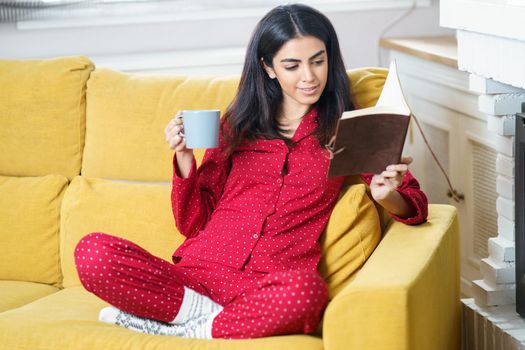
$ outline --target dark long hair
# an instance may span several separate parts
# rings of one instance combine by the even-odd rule
[[[245,139],[249,140],[259,138],[273,139],[278,138],[286,140],[280,133],[281,129],[276,118],[283,100],[282,91],[278,81],[268,77],[262,65],[261,57],[268,66],[273,67],[273,59],[275,55],[286,42],[292,39],[303,36],[312,36],[317,38],[325,44],[328,60],[328,74],[326,86],[317,102],[318,116],[318,125],[315,134],[321,145],[326,144],[334,134],[337,122],[343,111],[355,109],[350,100],[349,83],[340,50],[336,33],[328,18],[318,11],[308,6],[299,4],[292,4],[274,8],[262,18],[255,28],[247,48],[246,56],[237,94],[235,98],[225,113],[224,120],[227,124],[227,131],[224,136],[229,145],[227,153],[231,155],[239,143]]]

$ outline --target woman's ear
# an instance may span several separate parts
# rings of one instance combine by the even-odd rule
[[[273,69],[273,68],[270,67],[265,63],[263,58],[261,58],[261,63],[264,69],[270,78],[271,79],[275,79],[276,77],[276,75]]]

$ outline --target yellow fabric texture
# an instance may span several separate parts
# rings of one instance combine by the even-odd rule
[[[390,222],[392,218],[386,210],[377,202],[373,201],[374,206],[375,205],[377,212],[379,216],[381,231],[384,233],[387,226]],[[365,184],[366,188],[369,198],[372,198],[369,186],[365,182],[359,175],[352,175],[345,178],[344,186],[349,186],[359,184]]]
[[[98,311],[107,304],[80,287],[74,263],[73,251],[78,241],[89,232],[103,232],[129,239],[156,255],[170,261],[172,252],[185,239],[176,230],[170,202],[173,151],[168,148],[164,138],[164,127],[178,109],[226,108],[236,92],[238,77],[214,78],[160,77],[131,76],[102,68],[93,72],[87,84],[87,133],[83,149],[85,126],[83,116],[85,82],[94,65],[88,60],[82,57],[40,61],[0,61],[0,83],[10,94],[0,94],[0,115],[7,115],[0,123],[0,174],[29,175],[43,173],[61,173],[73,179],[66,191],[67,179],[48,181],[55,192],[42,190],[34,178],[24,178],[28,185],[18,186],[18,179],[4,178],[0,179],[0,230],[12,225],[4,236],[15,240],[8,252],[0,239],[0,253],[7,252],[8,262],[0,258],[0,274],[11,271],[1,265],[20,260],[16,279],[32,280],[27,276],[32,275],[68,287],[55,293],[56,288],[33,284],[25,286],[16,281],[0,281],[0,298],[7,298],[0,307],[15,308],[0,313],[0,348],[11,349],[277,349],[459,350],[460,316],[459,291],[459,234],[455,209],[451,206],[431,205],[428,222],[418,226],[407,226],[397,222],[387,223],[383,238],[378,245],[378,218],[365,194],[365,186],[358,181],[342,193],[322,240],[324,252],[320,268],[329,283],[331,298],[323,320],[323,338],[304,335],[282,336],[248,340],[202,340],[154,336],[137,333],[97,321]],[[387,69],[366,68],[348,71],[351,83],[352,99],[358,108],[375,105],[387,74]],[[29,240],[19,238],[27,233],[18,225],[43,225]],[[43,253],[47,258],[55,254],[54,266],[42,273],[40,263]],[[42,209],[47,205],[50,209],[40,223],[34,219],[32,206]],[[60,215],[60,240],[51,228],[59,218],[55,212],[63,196]],[[18,304],[48,293],[52,294],[18,308]],[[23,207],[13,198],[21,194],[27,197]],[[56,83],[46,96],[41,86],[49,87],[49,81]],[[83,153],[82,175],[78,177],[80,162]],[[28,122],[36,123],[36,128],[28,130]],[[63,269],[64,280],[60,281],[59,267]],[[50,236],[45,242],[38,241],[45,234]],[[369,231],[364,225],[368,220],[372,226]],[[60,243],[60,264],[56,254]],[[197,161],[204,151],[198,150]],[[39,264],[32,262],[37,255]]]
[[[58,288],[45,284],[21,281],[10,281],[0,280],[0,313],[4,311],[16,308],[24,305],[58,291]]]
[[[367,194],[366,186],[362,184],[356,184],[342,190],[340,197],[331,215],[325,230],[321,237],[321,248],[322,254],[319,266],[319,270],[328,285],[330,300],[339,293],[352,280],[378,244],[381,237],[381,228],[378,214],[374,204]]]
[[[61,235],[60,244],[61,266],[64,277],[63,286],[67,287],[80,285],[74,262],[74,249],[79,240],[90,232],[102,232],[131,240],[151,253],[171,262],[171,253],[183,242],[184,238],[176,229],[171,207],[171,184],[152,184],[136,183],[98,179],[90,179],[78,175],[71,183],[64,197],[61,213],[61,222],[60,229]]]
[[[265,350],[272,349],[303,350],[323,350],[323,340],[315,336],[297,335],[280,336],[246,340],[228,340],[216,339],[212,340],[188,339],[178,337],[149,335],[131,331],[121,327],[104,323],[98,321],[98,312],[108,305],[81,287],[71,287],[60,291],[18,309],[8,311],[0,314],[0,336],[2,349],[99,350],[154,350],[194,349],[219,350]]]
[[[79,174],[80,170],[85,128],[85,86],[90,73],[95,68],[87,57],[65,57],[45,60],[0,60],[0,174],[12,176],[39,176],[56,173],[71,178]]]
[[[59,263],[59,218],[61,201],[68,183],[68,179],[61,175],[48,175],[40,177],[25,177],[21,178],[0,176],[0,229],[0,279],[36,282],[57,285],[61,279]]]
[[[358,68],[347,71],[350,82],[351,99],[354,104],[355,108],[364,108],[374,106],[379,98],[380,95],[388,74],[388,69],[372,67],[366,68]]]
[[[128,75],[108,69],[98,69],[92,73],[87,85],[87,127],[86,142],[82,167],[82,175],[93,178],[120,179],[161,182],[171,181],[173,152],[166,144],[164,133],[165,126],[178,110],[191,109],[220,109],[223,113],[234,98],[238,85],[239,77],[168,77]],[[387,75],[387,70],[381,68],[349,69],[352,98],[359,105],[363,107],[375,105]],[[196,150],[196,160],[199,165],[205,150]]]
[[[427,223],[416,226],[409,226],[393,221],[374,252],[352,282],[343,289],[329,304],[324,315],[323,338],[325,349],[335,350],[360,349],[389,350],[413,349],[438,350],[460,348],[460,311],[459,230],[456,209],[449,205],[429,205],[429,214]]]
[[[164,128],[178,110],[191,109],[218,109],[224,111],[233,98],[237,87],[237,79],[228,77],[221,78],[193,77],[154,77],[129,75],[107,69],[97,69],[88,81],[87,96],[87,131],[82,173],[86,177],[150,181],[171,181],[172,171],[171,162],[173,154],[165,141]],[[196,158],[201,158],[204,150],[200,150]]]

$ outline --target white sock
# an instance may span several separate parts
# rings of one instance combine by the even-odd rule
[[[212,339],[211,331],[213,320],[224,308],[213,301],[208,297],[196,292],[190,288],[184,287],[184,294],[182,303],[178,313],[174,320],[168,323],[141,317],[125,312],[113,306],[107,307],[101,310],[99,314],[99,320],[103,322],[114,324],[136,331],[144,333],[160,335],[171,335],[189,338]]]
[[[178,324],[167,323],[137,316],[127,313],[117,308],[111,306],[101,310],[99,316],[99,320],[108,323],[115,324],[134,331],[150,334],[159,335],[177,336],[187,338],[208,339],[212,339],[212,323],[216,316],[222,311],[222,307],[216,310],[211,314],[202,315],[196,318],[190,319],[184,323]]]
[[[198,318],[204,315],[209,315],[213,313],[217,310],[221,310],[224,308],[206,296],[196,292],[190,288],[184,287],[184,294],[182,303],[178,312],[174,320],[169,323],[174,324],[181,324],[186,322],[191,319]]]
[[[116,323],[116,321],[118,314],[120,310],[119,309],[112,306],[104,308],[100,311],[99,316],[99,320],[103,322],[110,323]]]

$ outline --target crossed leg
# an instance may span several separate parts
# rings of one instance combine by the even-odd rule
[[[210,291],[185,269],[154,256],[134,243],[124,239],[102,233],[95,232],[88,235],[79,242],[75,251],[75,259],[80,280],[86,289],[117,308],[114,318],[111,322],[142,332],[192,337],[221,338],[252,338],[284,334],[311,333],[317,328],[328,298],[326,285],[317,272],[291,271],[270,273],[252,283],[256,287],[244,292],[223,307],[210,299]],[[188,333],[180,328],[192,327],[193,331]],[[203,330],[196,332],[199,327]]]
[[[175,321],[181,307],[186,310],[190,306],[198,306],[202,307],[207,305],[196,305],[193,296],[198,293],[208,299],[209,294],[205,288],[182,269],[173,264],[151,254],[132,242],[125,239],[98,232],[94,232],[86,236],[79,241],[75,250],[75,261],[80,280],[86,289],[117,308],[140,317],[152,319],[168,323]],[[193,303],[182,306],[185,298]]]
[[[323,312],[328,300],[328,291],[324,280],[316,273],[300,271],[272,272],[258,282],[257,289],[240,296],[224,307],[213,322],[212,332],[213,338],[252,338],[288,334],[306,334],[314,332],[319,324]]]

